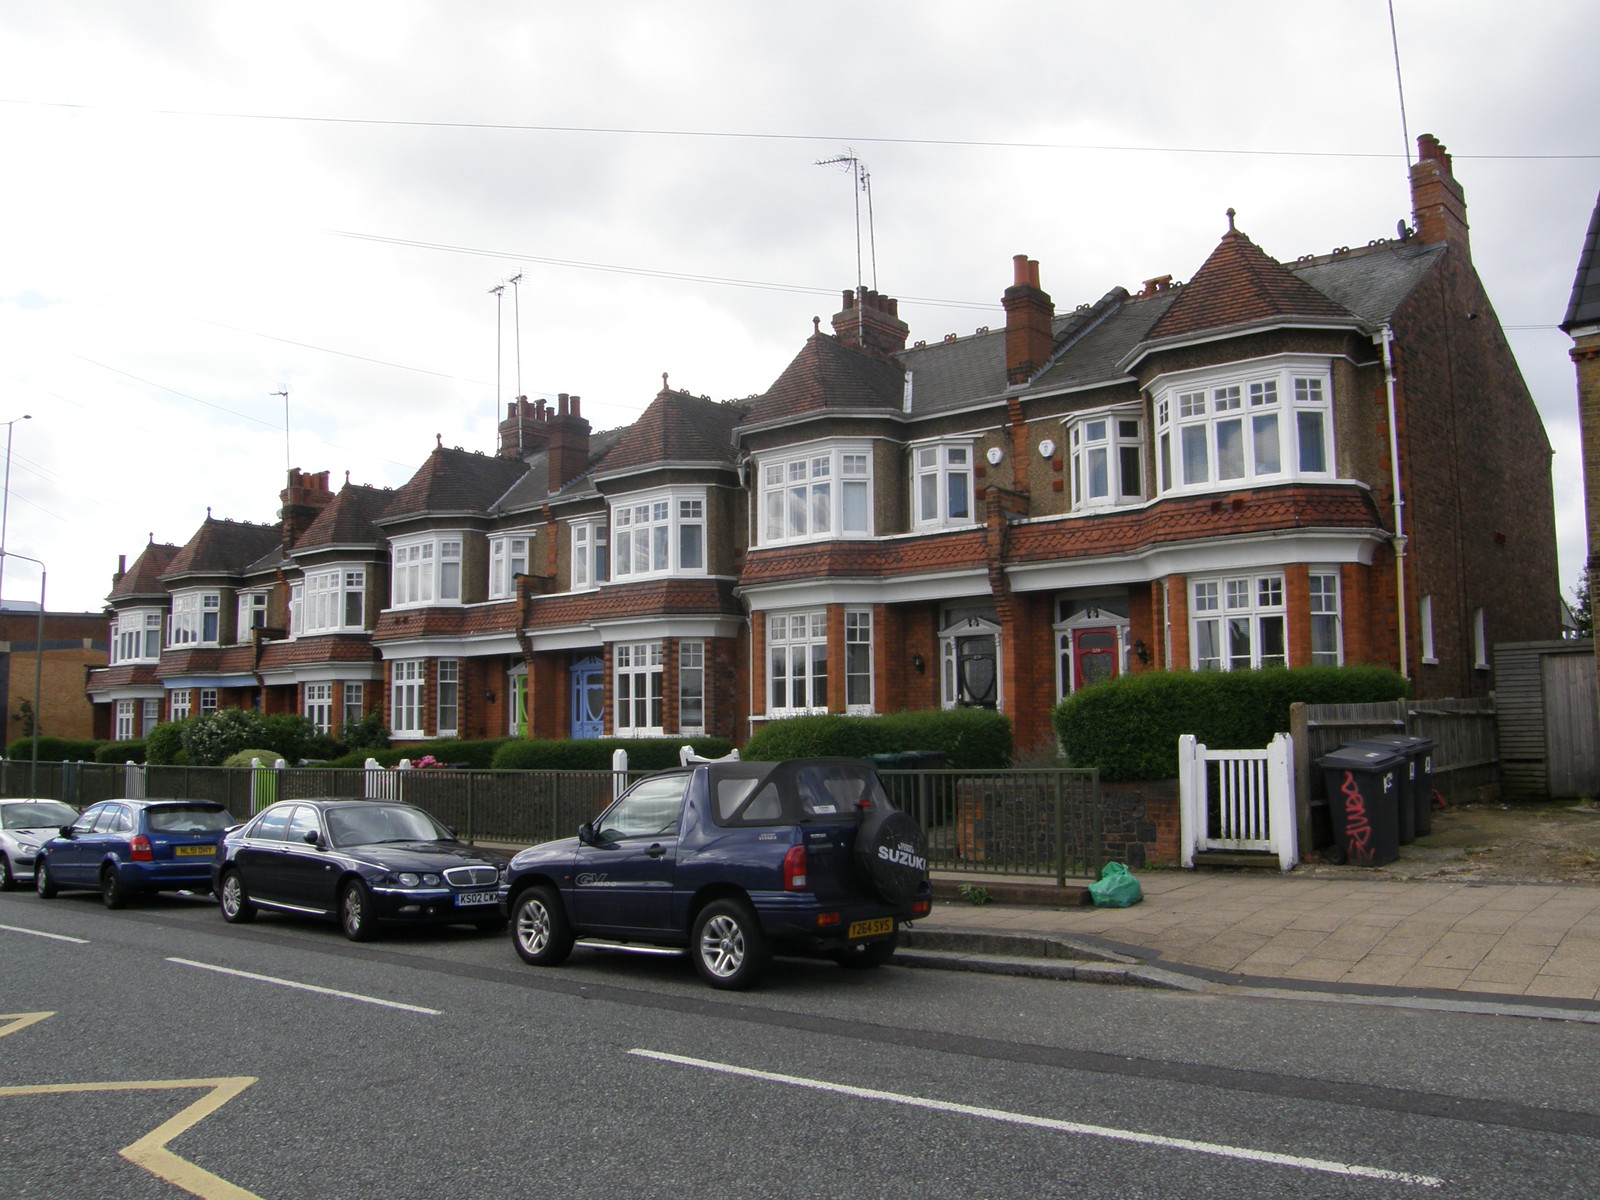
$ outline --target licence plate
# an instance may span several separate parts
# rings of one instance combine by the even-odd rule
[[[455,903],[458,907],[490,905],[495,904],[498,899],[498,893],[494,891],[458,893],[455,898]]]
[[[181,845],[174,847],[174,855],[179,856],[214,856],[216,852],[216,847],[211,845]]]
[[[848,926],[848,938],[853,939],[891,934],[895,929],[895,923],[893,918],[881,918],[872,920],[853,922]]]

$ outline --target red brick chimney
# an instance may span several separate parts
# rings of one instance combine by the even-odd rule
[[[283,548],[286,552],[292,549],[320,513],[335,498],[329,487],[329,471],[307,474],[296,468],[290,468],[287,479],[288,485],[280,494],[281,505],[280,516]]]
[[[524,395],[507,405],[507,417],[498,424],[498,457],[522,457],[546,449],[549,439],[547,422],[550,412],[547,403],[542,397],[532,404]]]
[[[910,327],[898,318],[898,300],[859,286],[854,292],[843,291],[843,309],[832,317],[832,326],[839,339],[874,357],[886,360],[905,350]]]
[[[1003,293],[1003,303],[1006,313],[1006,359],[1008,384],[1019,384],[1028,382],[1048,360],[1053,348],[1053,327],[1054,309],[1051,297],[1040,288],[1038,262],[1022,254],[1014,255],[1014,284]]]
[[[556,412],[544,422],[548,440],[548,490],[553,494],[587,470],[589,458],[590,423],[580,416],[580,396],[561,393],[558,397]]]
[[[1418,160],[1410,170],[1415,226],[1419,240],[1425,244],[1444,242],[1470,253],[1464,191],[1454,178],[1450,155],[1432,134],[1423,134],[1417,138]]]

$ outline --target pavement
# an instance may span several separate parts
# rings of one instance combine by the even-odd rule
[[[934,874],[935,909],[903,937],[898,963],[1194,990],[1239,989],[1516,1013],[1600,1022],[1600,887],[1565,884],[1435,880],[1364,876],[1352,868],[1334,877],[1271,871],[1154,869],[1138,873],[1145,899],[1127,910],[1085,906],[1085,880],[1059,888],[990,876]]]

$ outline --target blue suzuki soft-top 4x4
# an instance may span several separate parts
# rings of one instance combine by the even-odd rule
[[[711,762],[655,774],[635,784],[575,837],[525,849],[511,860],[504,903],[517,953],[530,964],[555,965],[566,960],[577,937],[686,948],[707,984],[728,990],[749,987],[761,977],[774,950],[828,954],[847,967],[876,967],[893,955],[899,924],[927,914],[931,906],[925,834],[913,818],[892,806],[873,767],[855,759],[819,758],[773,763]]]

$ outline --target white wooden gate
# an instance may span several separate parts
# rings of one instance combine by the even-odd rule
[[[1253,851],[1274,854],[1282,871],[1289,871],[1299,859],[1293,793],[1293,743],[1287,734],[1279,733],[1264,750],[1210,750],[1190,734],[1179,738],[1180,822],[1180,864],[1187,868],[1194,867],[1196,853],[1204,851]]]

